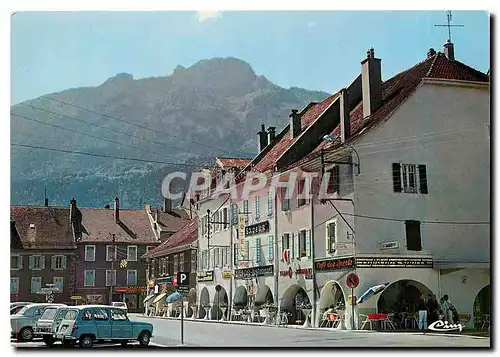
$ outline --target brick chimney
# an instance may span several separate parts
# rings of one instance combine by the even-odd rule
[[[297,138],[301,131],[301,119],[297,109],[292,109],[290,116],[289,114],[290,120],[290,134],[292,138]]]
[[[350,120],[349,103],[348,98],[347,91],[345,88],[341,90],[340,99],[340,129],[341,143],[345,143],[350,136]]]
[[[427,57],[428,59],[435,55],[436,53],[436,51],[432,48],[431,47],[427,53]]]
[[[444,53],[446,57],[450,60],[455,60],[454,51],[454,45],[450,40],[446,40],[448,41],[444,44]]]
[[[115,197],[114,208],[115,218],[115,222],[118,223],[120,222],[119,211],[119,201],[118,197]]]
[[[44,204],[46,208],[47,206],[48,208],[48,199],[46,196]]]
[[[268,127],[268,144],[271,144],[275,138],[276,135],[275,130],[277,128],[273,127]]]
[[[172,200],[168,198],[164,198],[163,211],[163,212],[168,213],[172,213]]]
[[[367,58],[361,62],[362,66],[362,90],[363,112],[363,117],[366,118],[372,114],[381,106],[382,100],[382,90],[381,67],[381,59],[375,58],[374,49],[372,48],[367,51]]]
[[[265,128],[265,124],[261,124],[261,131],[260,131],[257,133],[259,138],[259,145],[258,150],[259,148],[259,154],[268,144],[268,135]]]

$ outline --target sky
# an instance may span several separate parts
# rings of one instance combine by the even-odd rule
[[[332,93],[349,84],[361,70],[361,62],[366,56],[366,51],[373,46],[377,57],[382,59],[383,80],[424,60],[429,47],[441,52],[448,35],[447,28],[433,25],[446,23],[446,11],[315,11],[173,12],[18,12],[11,16],[11,104],[74,87],[97,86],[116,74],[126,72],[137,78],[170,75],[177,65],[188,67],[200,60],[216,57],[236,57],[249,63],[257,74],[263,75],[277,85],[287,88],[292,86]],[[452,40],[455,44],[455,58],[485,73],[490,67],[490,34],[489,13],[480,11],[453,11],[453,23],[466,25],[452,29]]]

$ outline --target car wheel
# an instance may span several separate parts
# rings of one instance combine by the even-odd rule
[[[32,341],[33,337],[33,331],[31,327],[26,327],[22,329],[21,330],[19,334],[18,340],[23,341],[28,341],[26,342]]]
[[[84,348],[88,348],[92,347],[93,342],[93,338],[92,337],[87,335],[80,338],[80,347]]]
[[[140,334],[139,339],[138,339],[141,346],[145,346],[149,345],[151,335],[150,334],[148,331],[145,331]]]
[[[44,342],[46,346],[51,347],[54,343],[55,341],[53,337],[51,336],[43,336],[43,342]]]
[[[121,346],[127,346],[128,342],[128,340],[125,340],[121,341]]]

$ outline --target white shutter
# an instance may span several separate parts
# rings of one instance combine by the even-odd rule
[[[32,270],[34,265],[34,256],[29,256],[29,269]]]
[[[248,239],[246,242],[245,240],[245,260],[249,261],[250,259],[249,243]]]
[[[312,250],[311,241],[311,232],[310,230],[306,230],[305,245],[306,245],[305,250],[306,248],[306,255],[307,257],[311,257],[311,248]]]
[[[46,256],[42,255],[40,257],[40,264],[41,270],[44,270],[45,268],[45,257]]]
[[[257,237],[255,243],[256,241],[255,260],[256,262],[260,262],[261,260],[261,239]]]
[[[277,254],[279,254],[280,261],[283,261],[283,243],[284,235],[282,235],[278,240],[278,250]]]
[[[51,259],[51,269],[54,270],[56,269],[56,256],[52,256]]]
[[[271,234],[269,237],[268,235],[268,258],[270,261],[274,260],[274,238]]]
[[[223,267],[224,265],[224,248],[219,248],[219,266]]]
[[[295,259],[300,259],[300,254],[299,237],[299,232],[298,232],[294,233],[293,243],[294,245],[294,255]]]
[[[62,269],[65,270],[66,270],[66,261],[67,257],[66,256],[62,256]]]

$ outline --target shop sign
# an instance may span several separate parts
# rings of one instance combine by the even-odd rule
[[[274,266],[272,265],[268,265],[266,266],[261,266],[257,267],[240,269],[236,269],[234,275],[235,279],[242,279],[240,280],[256,278],[254,277],[270,276],[274,275]]]
[[[302,269],[301,268],[297,269],[294,273],[293,271],[290,267],[289,269],[284,271],[280,271],[280,276],[292,278],[293,275],[305,275],[306,277],[306,279],[312,278],[312,268],[308,268]]]
[[[214,279],[214,271],[208,271],[204,272],[198,272],[197,275],[197,282],[202,282],[213,281]]]
[[[392,241],[390,242],[382,242],[380,245],[380,249],[382,250],[395,249],[399,248],[399,245],[397,241]]]
[[[261,234],[268,233],[270,229],[270,226],[269,221],[266,221],[262,222],[245,227],[245,236],[251,236]]]
[[[245,247],[245,218],[244,214],[239,214],[238,219],[238,237],[239,245],[238,249],[240,257],[240,260],[245,260],[246,256]]]
[[[156,281],[155,281],[157,285],[173,285],[172,277],[168,276],[168,277],[157,278]]]
[[[86,303],[90,305],[97,304],[103,304],[104,302],[104,295],[99,295],[96,294],[92,295],[86,295],[87,300]]]
[[[349,258],[330,259],[326,260],[318,261],[315,262],[315,267],[316,271],[328,271],[344,269],[349,268],[353,268],[355,264],[355,261],[353,257],[347,257]]]
[[[83,296],[71,296],[70,299],[73,300],[79,300],[83,299]]]
[[[360,268],[372,268],[376,267],[381,268],[433,268],[433,262],[432,258],[397,258],[393,257],[391,258],[369,257],[365,257],[361,258],[356,258],[356,266]]]
[[[231,279],[232,273],[229,271],[223,271],[222,274],[222,278],[226,280],[230,280]]]
[[[114,287],[114,292],[117,293],[138,293],[147,292],[147,287],[143,286],[117,286],[119,287]]]

